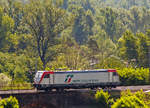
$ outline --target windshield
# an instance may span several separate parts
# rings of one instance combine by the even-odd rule
[[[35,78],[40,78],[42,76],[42,72],[37,72],[35,76]]]
[[[35,83],[39,83],[40,80],[43,73],[44,72],[40,72],[38,71],[35,76],[34,81]]]

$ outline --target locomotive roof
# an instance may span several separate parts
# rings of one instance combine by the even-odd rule
[[[56,72],[104,72],[108,70],[109,69],[101,69],[97,70],[74,70],[62,71],[53,71]]]
[[[62,73],[67,72],[71,73],[69,72],[80,72],[78,73],[87,72],[108,72],[110,70],[116,70],[114,69],[96,69],[94,70],[70,70],[56,71],[51,71],[53,72],[57,72],[55,73],[59,72]],[[40,73],[46,72],[50,72],[48,71],[36,71],[38,72],[42,72]]]

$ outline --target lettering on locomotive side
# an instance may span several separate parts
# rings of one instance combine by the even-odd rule
[[[97,79],[80,79],[82,80],[78,79],[73,79],[74,75],[73,74],[70,74],[66,75],[64,82],[67,83],[72,83],[70,82],[75,83],[98,83],[100,81]]]
[[[97,79],[91,79],[87,80],[72,80],[73,83],[98,83],[100,81]]]

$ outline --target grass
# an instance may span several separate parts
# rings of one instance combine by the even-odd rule
[[[16,82],[18,83],[14,82],[10,82],[12,83],[4,84],[0,84],[0,90],[21,90],[28,89],[26,90],[31,89],[33,89],[33,87],[31,83],[26,83],[22,82],[24,83],[20,83]]]

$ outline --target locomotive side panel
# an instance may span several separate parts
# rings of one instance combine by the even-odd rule
[[[57,72],[59,73],[55,73],[54,76],[55,77],[54,84],[79,84],[94,83],[101,83],[110,82],[110,77],[109,72],[80,72],[82,73],[76,72],[65,73]]]

